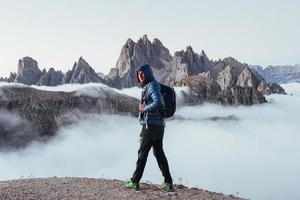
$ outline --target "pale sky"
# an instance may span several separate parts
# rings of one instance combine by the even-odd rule
[[[147,33],[149,39],[159,38],[172,54],[178,50],[184,49],[190,44],[198,54],[203,49],[210,59],[217,60],[224,57],[232,56],[243,62],[250,64],[259,64],[265,66],[269,65],[300,64],[300,16],[299,12],[300,1],[294,0],[212,0],[208,1],[196,0],[109,0],[47,0],[0,0],[0,76],[8,76],[10,71],[16,72],[18,59],[27,56],[33,57],[39,64],[40,69],[53,67],[64,72],[72,67],[73,63],[81,56],[98,72],[108,73],[110,68],[114,67],[122,47],[128,38],[135,40]]]

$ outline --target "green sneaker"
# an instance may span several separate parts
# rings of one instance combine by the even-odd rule
[[[173,192],[174,191],[173,186],[173,184],[167,183],[163,183],[163,187],[162,185],[163,190],[165,190],[167,192]]]
[[[132,189],[139,190],[139,183],[136,183],[130,180],[128,182],[127,180],[126,187]]]

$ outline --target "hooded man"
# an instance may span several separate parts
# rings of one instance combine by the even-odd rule
[[[138,151],[138,159],[136,163],[136,168],[130,181],[126,183],[126,187],[138,190],[140,181],[146,164],[149,151],[153,146],[153,153],[156,158],[159,167],[164,177],[163,189],[167,191],[173,191],[173,184],[169,169],[168,162],[163,150],[163,140],[164,130],[165,124],[163,119],[160,115],[159,109],[161,108],[162,104],[162,100],[160,90],[160,85],[155,79],[150,65],[146,64],[137,68],[136,73],[137,79],[142,87],[142,94],[141,101],[139,107],[139,121],[142,126],[142,129],[140,135],[140,147]]]

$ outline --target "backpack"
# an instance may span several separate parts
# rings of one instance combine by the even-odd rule
[[[176,94],[174,89],[170,87],[159,83],[161,89],[160,89],[162,100],[162,106],[159,110],[160,114],[162,118],[168,118],[173,116],[176,110]]]

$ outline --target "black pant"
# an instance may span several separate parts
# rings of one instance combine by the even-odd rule
[[[157,161],[160,169],[164,178],[164,182],[172,184],[172,180],[169,169],[168,162],[163,150],[163,142],[164,126],[157,126],[149,125],[147,130],[145,126],[143,126],[140,136],[140,147],[138,151],[138,159],[136,163],[136,169],[131,180],[134,182],[138,183],[140,180],[143,174],[144,169],[147,161],[148,154],[152,146],[153,148],[153,153],[156,158]]]

